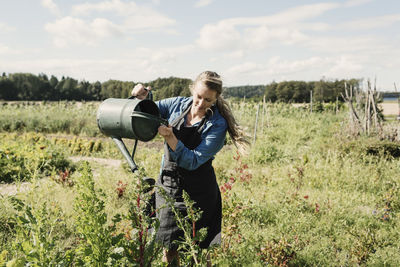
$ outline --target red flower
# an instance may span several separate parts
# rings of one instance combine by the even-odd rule
[[[317,214],[320,210],[320,207],[318,203],[315,203],[315,211]]]

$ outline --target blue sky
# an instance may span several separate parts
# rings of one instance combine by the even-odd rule
[[[173,76],[193,79],[202,70],[214,70],[221,74],[227,86],[254,84],[267,84],[273,81],[359,78],[377,80],[377,88],[383,90],[393,90],[395,82],[400,90],[400,2],[393,0],[356,0],[324,1],[302,0],[293,1],[247,0],[90,0],[85,1],[69,0],[2,0],[0,11],[0,72],[12,73],[17,72],[43,73],[59,77],[68,76],[81,80],[94,81],[105,81],[109,79],[146,82],[161,77]]]

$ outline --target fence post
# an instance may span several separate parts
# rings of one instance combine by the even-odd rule
[[[259,114],[260,104],[258,104],[257,109],[255,124],[254,131],[254,136],[253,143],[255,143],[256,139],[257,132],[258,118]]]
[[[335,108],[335,112],[337,115],[339,111],[338,100],[338,96],[336,96],[336,103]]]
[[[264,133],[264,124],[265,108],[265,94],[263,97],[262,113],[262,121],[261,125],[262,129],[262,133]]]
[[[313,110],[313,92],[314,91],[310,90],[310,111],[312,114]]]

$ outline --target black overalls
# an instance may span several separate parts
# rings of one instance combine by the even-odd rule
[[[220,243],[221,237],[221,225],[222,211],[221,196],[212,164],[212,158],[198,168],[191,171],[178,167],[176,162],[170,156],[167,143],[164,144],[164,164],[157,185],[161,187],[168,196],[175,199],[175,207],[185,214],[185,205],[182,196],[182,189],[186,191],[192,200],[196,203],[195,207],[199,208],[203,211],[201,219],[195,225],[196,231],[204,227],[207,227],[207,238],[199,244],[201,248],[206,248],[211,245]],[[160,227],[157,233],[157,239],[163,243],[169,249],[177,249],[177,245],[171,242],[182,237],[182,232],[177,226],[175,220],[175,216],[171,208],[165,205],[165,200],[160,193],[158,188],[156,192],[156,200],[157,216],[160,221]],[[190,106],[176,119],[171,124],[175,136],[189,149],[194,150],[201,142],[201,132],[207,120],[207,116],[196,126],[185,127],[185,117],[192,105],[188,105]],[[164,206],[164,208],[158,209]]]

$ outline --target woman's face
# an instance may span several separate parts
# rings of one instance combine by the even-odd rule
[[[196,82],[192,90],[193,100],[192,112],[193,111],[195,116],[196,115],[203,116],[206,112],[208,108],[209,108],[216,102],[217,98],[217,92],[208,88],[205,84],[201,82]]]

